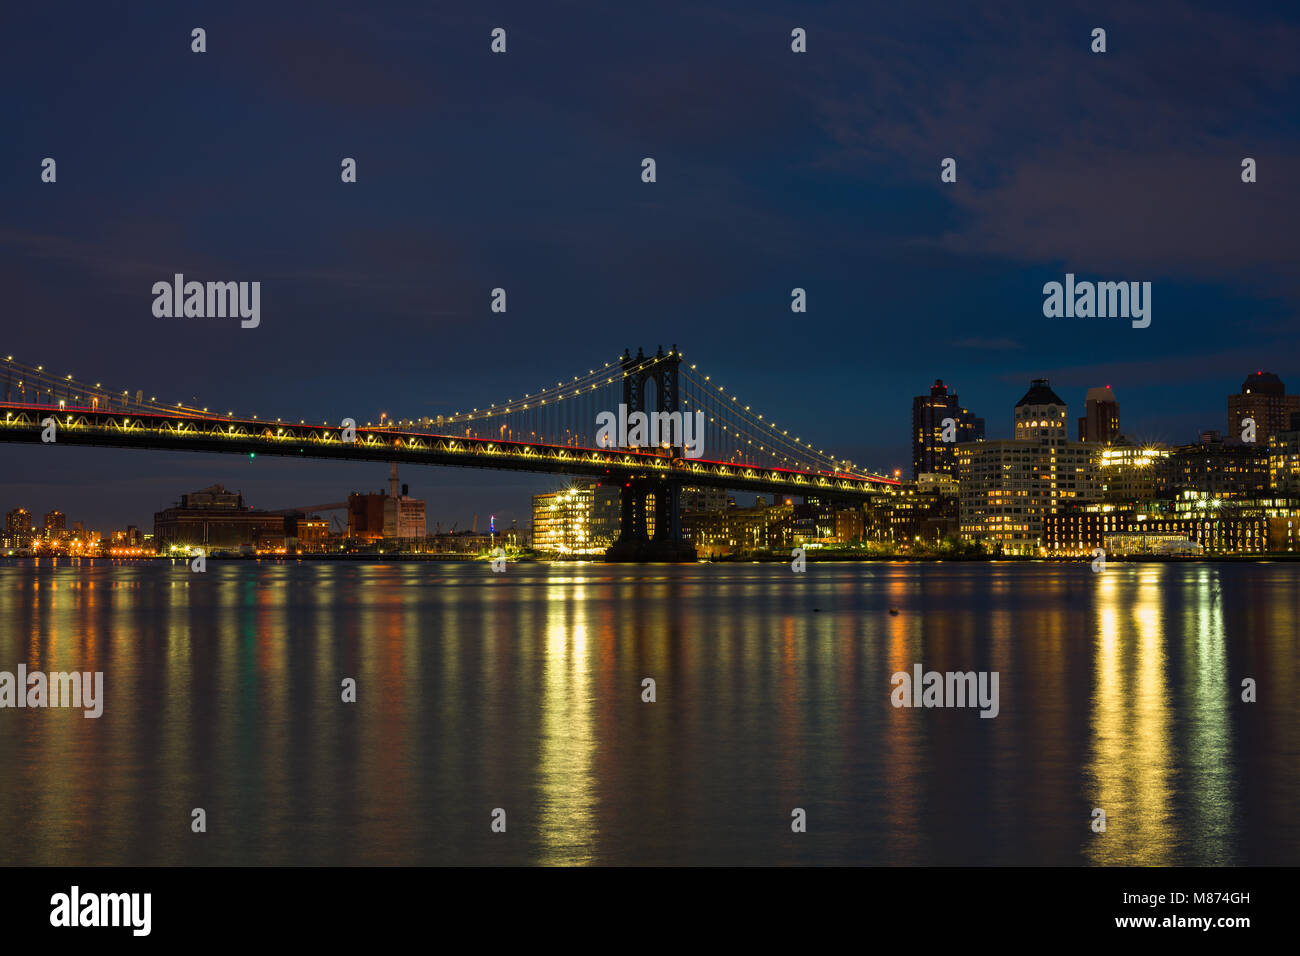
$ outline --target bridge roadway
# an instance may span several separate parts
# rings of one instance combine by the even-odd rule
[[[667,480],[677,484],[751,491],[833,496],[837,499],[861,500],[899,483],[886,477],[794,471],[772,467],[683,458],[663,452],[583,448],[404,431],[389,426],[356,428],[354,442],[343,442],[341,428],[248,419],[155,414],[0,402],[0,441],[42,444],[43,420],[54,417],[56,445],[190,451],[484,468],[571,475],[620,482]]]

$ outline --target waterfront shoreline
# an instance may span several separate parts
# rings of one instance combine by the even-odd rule
[[[491,563],[491,558],[475,555],[433,554],[399,554],[335,554],[206,556],[209,563],[240,562],[298,563],[311,562],[410,563]],[[806,563],[1091,563],[1092,556],[976,555],[833,555],[812,553],[805,555]],[[1106,555],[1106,563],[1286,563],[1300,561],[1299,553],[1204,555]],[[0,555],[0,561],[17,562],[29,561],[62,563],[83,562],[154,563],[163,562],[183,564],[189,561],[188,557],[162,555],[116,556],[54,556]],[[792,558],[782,555],[730,555],[682,562],[612,562],[622,564],[788,564]],[[507,564],[607,564],[601,556],[567,557],[507,558]]]

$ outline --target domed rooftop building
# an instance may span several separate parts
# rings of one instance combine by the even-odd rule
[[[1052,445],[1063,444],[1067,441],[1067,405],[1051,388],[1047,378],[1033,379],[1029,389],[1016,405],[1014,411],[1014,438],[1018,440],[1031,440]]]

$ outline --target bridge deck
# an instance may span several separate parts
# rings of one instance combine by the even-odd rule
[[[43,422],[51,417],[56,421],[55,443],[65,445],[210,452],[361,461],[393,462],[565,474],[614,481],[651,477],[680,480],[691,485],[755,491],[777,491],[801,494],[833,493],[837,497],[868,497],[897,482],[881,476],[804,472],[759,465],[683,458],[660,452],[620,449],[599,449],[432,434],[385,427],[356,427],[354,442],[343,442],[340,428],[245,419],[135,413],[8,403],[0,403],[0,441],[42,443]]]

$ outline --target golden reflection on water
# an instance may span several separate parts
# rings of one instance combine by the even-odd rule
[[[539,802],[536,812],[541,864],[581,864],[592,862],[595,833],[596,780],[594,770],[597,740],[593,709],[592,662],[588,653],[587,593],[582,583],[549,583],[546,594],[545,650],[542,658],[539,745],[535,770]]]
[[[1097,577],[1099,630],[1095,637],[1095,690],[1092,702],[1092,753],[1088,769],[1093,807],[1105,811],[1107,829],[1086,844],[1091,863],[1161,865],[1168,863],[1171,837],[1170,804],[1169,727],[1164,639],[1160,624],[1160,578],[1165,572],[1164,565],[1112,566]],[[1117,580],[1121,575],[1137,577],[1136,584],[1120,590]],[[1132,595],[1132,607],[1125,607],[1119,601],[1119,594]]]
[[[1229,852],[1232,800],[1226,776],[1215,779],[1214,767],[1226,767],[1231,757],[1231,739],[1225,703],[1225,653],[1216,568],[1202,566],[1194,579],[1175,582],[1169,565],[1108,567],[1097,579],[1098,625],[1094,640],[1095,689],[1092,700],[1092,751],[1088,766],[1091,806],[1105,810],[1107,831],[1085,840],[1087,859],[1095,864],[1160,866],[1178,863],[1181,840],[1210,841],[1210,855],[1222,862]],[[1178,702],[1190,716],[1186,731],[1187,756],[1200,773],[1178,773],[1174,751],[1184,742],[1173,724],[1174,692],[1185,698]],[[1166,603],[1182,607],[1186,621],[1174,632],[1184,634],[1181,645],[1172,645],[1164,616]],[[1185,819],[1178,819],[1173,808],[1176,797],[1186,804]],[[1176,689],[1172,678],[1176,668],[1182,672]]]

